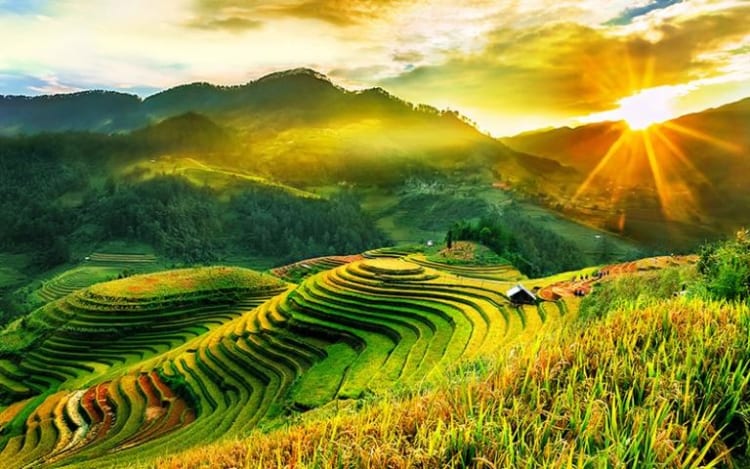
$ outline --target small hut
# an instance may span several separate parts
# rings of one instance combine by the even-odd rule
[[[518,284],[507,291],[506,295],[514,305],[532,304],[536,304],[537,298],[535,294],[530,291],[520,284]]]

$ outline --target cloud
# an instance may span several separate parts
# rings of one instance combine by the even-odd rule
[[[416,63],[421,61],[425,58],[424,54],[418,51],[413,50],[409,51],[399,51],[393,54],[392,58],[396,62]]]
[[[43,83],[39,85],[28,85],[28,90],[41,94],[56,94],[77,92],[82,90],[82,88],[62,83],[58,77],[54,75],[46,75],[37,77],[36,78]]]
[[[233,17],[195,19],[187,23],[187,25],[198,29],[213,30],[226,30],[232,32],[239,32],[262,27],[263,21],[240,17],[232,16]]]
[[[308,0],[277,10],[282,14],[304,18],[319,20],[341,26],[347,26],[359,24],[365,21],[384,16],[397,6],[409,3],[403,0]]]
[[[316,20],[338,26],[350,26],[387,15],[397,6],[412,3],[406,0],[281,0],[276,2],[227,0],[196,0],[194,7],[194,18],[188,25],[217,30],[226,29],[235,30],[258,28],[264,20],[287,17],[310,20]]]
[[[750,66],[746,27],[750,2],[743,0],[608,0],[465,0],[172,0],[163,3],[152,0],[61,0],[53,2],[33,1],[24,15],[9,10],[25,3],[0,0],[0,41],[14,46],[0,49],[0,73],[31,77],[55,76],[59,85],[77,88],[102,87],[146,91],[200,80],[223,84],[241,84],[270,72],[305,66],[327,73],[336,81],[353,88],[383,86],[404,99],[458,109],[489,128],[557,124],[562,120],[611,109],[620,99],[644,87],[698,82],[695,94],[712,86],[701,102],[715,105],[710,96],[735,97]],[[31,80],[0,80],[0,92],[43,92],[54,85],[35,78]],[[629,16],[627,24],[611,24],[613,18]]]
[[[395,71],[390,67],[379,65],[367,65],[361,67],[339,68],[332,68],[325,74],[338,84],[351,88],[362,88],[363,83],[373,82],[373,77],[383,77],[391,76]],[[402,67],[398,72],[404,71]]]
[[[499,116],[526,114],[562,118],[608,110],[616,107],[619,100],[644,88],[677,84],[723,74],[730,51],[719,57],[710,53],[743,40],[748,34],[747,26],[750,22],[750,4],[735,8],[651,23],[648,31],[633,31],[626,35],[618,34],[614,27],[595,27],[572,23],[551,23],[522,30],[504,26],[489,34],[484,48],[473,54],[455,54],[442,63],[422,66],[403,74],[382,80],[381,85],[398,95],[414,100],[431,95],[441,102],[450,102],[460,110],[464,108],[486,113],[492,110]]]

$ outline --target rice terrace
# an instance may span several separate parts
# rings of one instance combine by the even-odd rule
[[[30,340],[4,355],[23,358],[0,360],[0,387],[6,408],[0,415],[4,430],[2,460],[12,467],[43,464],[101,467],[113,461],[136,460],[223,439],[246,436],[265,422],[272,422],[297,409],[309,409],[423,381],[432,374],[447,372],[457,363],[501,350],[549,325],[569,320],[577,305],[570,298],[528,306],[512,304],[504,293],[515,280],[513,273],[507,281],[472,278],[471,267],[463,267],[462,276],[413,263],[386,252],[387,257],[372,257],[322,271],[293,286],[270,275],[229,267],[191,269],[141,275],[103,283],[74,292],[41,308],[5,334]],[[475,267],[480,278],[487,268]],[[531,282],[543,286],[546,279]]]
[[[0,118],[0,469],[521,468],[750,468],[750,28],[750,4],[744,0],[489,1],[407,0],[287,0],[0,1]]]

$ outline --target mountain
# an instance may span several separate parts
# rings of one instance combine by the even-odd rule
[[[533,132],[526,132],[513,137],[500,139],[506,144],[517,150],[549,158],[569,165],[586,172],[592,170],[621,134],[628,128],[626,122],[604,122],[590,124],[574,128],[566,127]],[[701,156],[697,148],[709,144],[708,139],[683,133],[682,137],[678,137],[679,131],[670,127],[675,125],[700,132],[715,141],[714,146],[725,153],[737,154],[742,151],[726,151],[732,146],[747,149],[750,138],[747,131],[750,126],[750,97],[737,102],[680,117],[657,126],[663,132],[678,140],[686,155]]]
[[[0,132],[6,135],[74,130],[110,133],[131,131],[168,118],[190,112],[200,113],[224,124],[233,124],[240,128],[258,126],[258,120],[280,124],[334,120],[344,118],[410,114],[413,119],[437,113],[435,109],[425,106],[416,107],[391,95],[381,88],[376,88],[359,91],[349,91],[334,84],[325,76],[311,69],[294,69],[268,75],[240,86],[219,86],[206,83],[195,83],[178,86],[142,99],[134,95],[108,91],[94,91],[37,97],[17,96],[0,96]],[[279,114],[284,114],[288,121],[279,121]]]
[[[156,124],[139,129],[130,133],[131,138],[145,147],[157,148],[161,151],[179,152],[184,151],[207,152],[218,152],[225,151],[235,142],[232,132],[218,125],[203,115],[193,112],[186,113],[167,118]]]
[[[204,114],[218,121],[249,124],[248,119],[261,118],[266,114],[283,112],[291,119],[310,121],[328,118],[332,116],[378,114],[391,112],[398,113],[411,108],[410,104],[394,98],[381,89],[350,92],[333,84],[326,76],[309,69],[296,69],[274,73],[240,86],[219,86],[206,83],[195,83],[178,86],[143,99],[134,95],[108,91],[94,91],[37,97],[15,96],[0,96],[0,133],[7,135],[22,133],[52,132],[71,130],[82,130],[105,133],[130,131],[164,119],[189,112]]]
[[[17,96],[0,96],[0,135],[11,135],[22,133],[52,132],[70,130],[85,130],[108,133],[136,128],[144,123],[139,112],[143,102],[137,96],[109,91],[87,91],[77,93],[35,97]]]
[[[539,178],[554,181],[556,175],[566,179],[571,170],[555,162],[517,153],[476,129],[455,112],[438,110],[429,106],[408,103],[379,88],[351,92],[336,85],[323,75],[310,69],[296,69],[271,74],[241,86],[218,86],[205,83],[186,84],[158,93],[143,100],[135,96],[111,92],[91,92],[39,97],[0,97],[0,133],[9,134],[70,131],[85,131],[101,133],[129,133],[139,143],[137,147],[157,147],[164,153],[179,151],[243,170],[297,185],[311,185],[343,182],[397,184],[409,176],[441,177],[446,173],[453,175],[480,175],[488,184],[499,175],[506,180],[515,182]]]
[[[148,244],[155,252],[181,262],[251,255],[286,261],[303,253],[309,256],[361,250],[392,235],[399,243],[442,238],[454,222],[479,218],[513,200],[494,183],[517,187],[540,185],[555,186],[577,176],[576,171],[556,161],[513,151],[502,143],[482,133],[456,113],[408,103],[379,88],[348,92],[313,70],[299,69],[270,75],[235,88],[201,84],[179,86],[145,99],[115,93],[93,92],[37,98],[5,97],[0,102],[3,129],[12,134],[0,138],[0,251],[27,255],[27,264],[13,272],[44,269],[90,253],[93,245],[121,240]],[[309,221],[315,225],[310,239],[298,237]],[[275,247],[271,240],[289,240],[283,247]],[[326,227],[326,211],[330,220],[345,220]],[[280,220],[295,220],[292,227],[281,224]]]
[[[574,128],[563,128],[527,133],[501,140],[513,149],[547,158],[576,169],[582,177],[568,185],[544,188],[550,199],[568,216],[652,243],[688,245],[735,230],[750,223],[746,208],[750,202],[750,188],[745,181],[750,169],[750,98],[731,104],[684,116],[652,126],[644,131],[631,131],[624,122],[597,123]]]

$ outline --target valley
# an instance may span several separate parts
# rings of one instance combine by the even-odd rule
[[[623,122],[604,122],[495,139],[458,112],[409,103],[380,88],[347,90],[321,73],[305,68],[279,72],[233,87],[196,83],[168,89],[146,98],[112,92],[0,98],[0,420],[0,465],[10,468],[45,467],[521,467],[529,466],[733,467],[747,461],[747,307],[750,283],[746,173],[748,100],[634,129]]]

